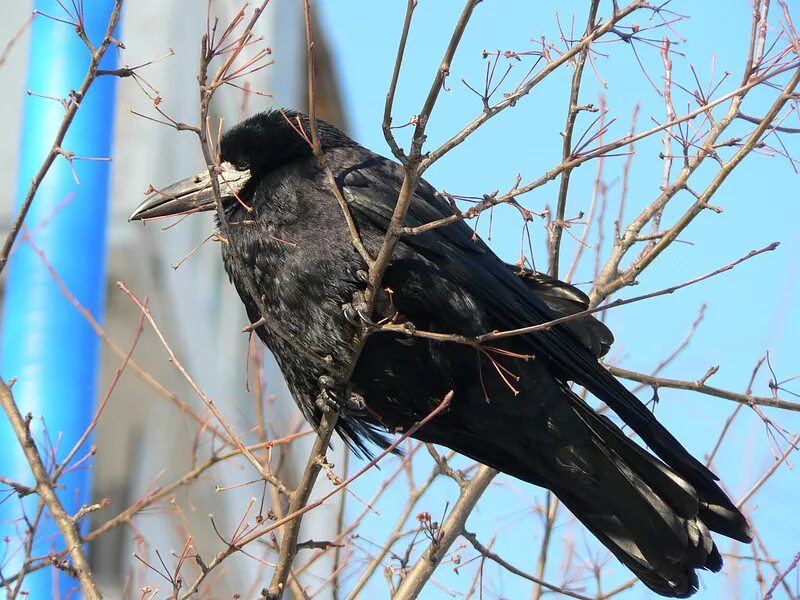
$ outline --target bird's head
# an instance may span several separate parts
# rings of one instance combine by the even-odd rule
[[[306,116],[291,110],[272,110],[260,113],[236,125],[222,136],[219,145],[219,164],[217,170],[223,207],[234,206],[237,200],[247,204],[260,180],[265,174],[291,162],[311,156],[309,121]],[[130,215],[129,220],[145,220],[211,210],[216,207],[208,168],[194,175],[157,191],[140,204]],[[323,150],[338,147],[356,145],[353,141],[330,124],[318,120],[317,125]]]

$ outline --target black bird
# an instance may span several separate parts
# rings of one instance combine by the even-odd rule
[[[377,332],[369,336],[346,391],[333,393],[343,407],[336,431],[354,450],[368,455],[371,445],[387,446],[386,432],[404,431],[430,413],[450,390],[454,391],[450,407],[416,432],[415,438],[450,448],[512,476],[552,490],[583,524],[654,592],[668,597],[688,597],[698,589],[697,569],[720,570],[723,561],[709,530],[748,543],[752,536],[745,518],[715,482],[719,479],[683,447],[628,390],[598,362],[614,338],[604,325],[590,316],[545,331],[497,340],[480,351],[468,345],[425,339],[400,332]],[[366,265],[354,248],[341,209],[309,145],[308,118],[288,110],[263,112],[233,127],[221,138],[219,167],[228,242],[221,244],[224,264],[252,323],[265,323],[255,330],[277,359],[295,399],[306,418],[318,427],[324,407],[318,401],[331,387],[324,357],[332,358],[333,367],[346,368],[358,344],[359,323],[351,306],[363,288]],[[449,225],[400,239],[383,279],[375,313],[365,317],[412,323],[415,330],[473,335],[543,323],[587,308],[588,297],[569,284],[503,263],[461,220]],[[403,180],[403,167],[360,146],[330,124],[318,121],[320,143],[366,247],[374,257],[384,238]],[[205,171],[149,197],[130,216],[134,221],[214,209],[209,175]],[[410,227],[453,215],[453,208],[426,181],[419,182],[405,221]],[[642,440],[656,456],[630,440],[620,428],[573,392],[570,384],[579,384],[608,405]]]

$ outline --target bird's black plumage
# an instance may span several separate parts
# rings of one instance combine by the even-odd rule
[[[587,528],[652,590],[668,597],[687,597],[698,588],[696,569],[720,570],[722,561],[709,530],[743,541],[751,540],[747,521],[717,485],[715,475],[690,455],[638,400],[598,362],[614,340],[604,325],[589,316],[534,334],[497,340],[483,353],[469,346],[383,332],[369,336],[351,379],[352,390],[366,402],[363,412],[342,414],[336,429],[355,450],[368,453],[372,444],[386,445],[386,431],[405,430],[428,414],[451,389],[454,393],[449,409],[417,431],[414,437],[446,446],[518,478],[551,489]],[[358,329],[342,310],[364,286],[356,274],[367,268],[353,246],[340,208],[306,140],[300,135],[296,113],[275,111],[258,114],[225,133],[220,144],[225,196],[228,243],[222,244],[223,261],[253,323],[262,318],[262,303],[269,325],[258,327],[257,333],[274,354],[305,417],[316,425],[322,417],[318,403],[322,357],[332,357],[334,365],[347,366],[357,344]],[[378,316],[410,321],[416,329],[469,336],[537,324],[585,309],[588,300],[580,291],[563,282],[505,264],[461,221],[400,240],[381,284],[387,291]],[[367,249],[374,257],[381,245],[404,177],[399,164],[366,150],[332,126],[319,121],[321,145]],[[145,218],[214,207],[202,173],[146,201],[131,218]],[[424,181],[418,183],[405,223],[414,227],[452,214],[452,208]],[[634,443],[607,417],[599,414],[569,388],[572,382],[585,387],[612,409],[659,458]]]

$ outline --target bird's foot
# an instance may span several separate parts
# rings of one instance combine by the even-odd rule
[[[318,408],[324,412],[333,411],[351,415],[363,415],[366,408],[366,402],[363,396],[352,391],[349,386],[343,386],[339,384],[330,376],[324,375],[319,377],[319,383],[322,388],[316,399],[316,404]]]
[[[406,338],[401,338],[399,337],[395,339],[397,343],[408,346],[414,346],[420,338],[414,337],[414,333],[416,329],[412,321],[407,321],[402,324],[406,334]]]
[[[342,309],[345,319],[352,325],[359,327],[375,328],[379,326],[370,318],[368,305],[363,291],[358,291],[353,294],[353,298],[352,302],[342,305]]]

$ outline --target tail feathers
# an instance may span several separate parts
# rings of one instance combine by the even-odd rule
[[[700,588],[696,570],[700,568],[716,572],[722,568],[722,559],[707,530],[700,521],[686,521],[690,544],[683,547],[691,552],[687,556],[675,555],[668,556],[666,551],[668,547],[674,547],[676,542],[660,544],[658,548],[648,548],[648,544],[637,544],[633,537],[633,526],[628,516],[623,519],[616,516],[593,514],[582,510],[581,502],[569,495],[558,493],[559,497],[565,505],[587,528],[602,543],[650,589],[661,596],[680,598],[689,598]],[[677,545],[681,546],[680,540]]]
[[[627,438],[619,428],[606,415],[599,415],[583,401],[575,405],[576,411],[582,419],[603,441],[625,457],[626,462],[638,473],[647,475],[647,480],[679,515],[685,518],[696,514],[709,529],[736,540],[748,543],[753,540],[749,524],[744,516],[715,482],[706,480],[694,481],[690,483],[666,465]],[[591,423],[596,420],[601,420],[600,424],[592,427]]]
[[[664,596],[681,598],[691,596],[698,588],[697,568],[718,572],[722,566],[722,558],[711,537],[710,528],[742,538],[747,534],[745,518],[734,508],[735,514],[728,514],[723,506],[710,502],[704,495],[707,490],[698,490],[664,464],[627,438],[612,421],[596,413],[579,398],[573,397],[573,405],[576,415],[589,428],[591,444],[559,454],[563,466],[565,457],[588,476],[559,479],[551,488],[580,521],[624,564],[653,591]],[[716,487],[710,491],[716,500],[717,492],[730,505],[724,493]]]
[[[708,528],[725,536],[746,543],[752,542],[752,531],[744,516],[719,488],[715,486],[722,498],[712,496],[704,490],[699,516]]]
[[[368,421],[351,418],[347,415],[340,415],[336,427],[336,431],[353,453],[359,458],[369,460],[375,456],[375,446],[383,450],[391,446],[391,439],[384,433],[385,429]],[[401,449],[395,449],[392,453],[398,455],[402,455]]]

